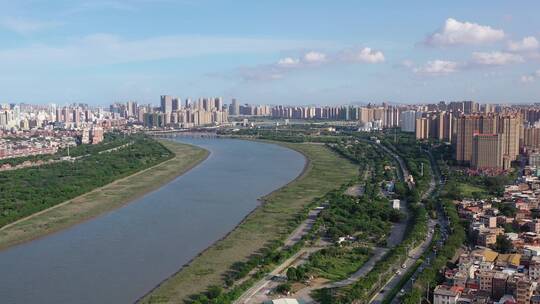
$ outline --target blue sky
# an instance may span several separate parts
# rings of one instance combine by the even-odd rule
[[[247,103],[288,104],[347,104],[353,102],[377,102],[412,103],[472,99],[482,102],[509,103],[540,102],[540,1],[450,1],[388,1],[369,1],[193,0],[100,0],[92,1],[24,0],[12,1],[0,0],[0,102],[58,103],[81,102],[105,105],[115,101],[133,100],[156,103],[161,93],[183,97],[222,96],[228,100],[233,97]]]

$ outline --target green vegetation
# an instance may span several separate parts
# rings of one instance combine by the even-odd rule
[[[417,141],[413,135],[409,133],[400,133],[400,134],[395,143],[392,134],[385,134],[381,139],[381,143],[398,154],[403,158],[410,173],[414,177],[416,192],[421,193],[427,191],[431,178],[431,165],[428,157],[426,153],[422,151],[423,147]]]
[[[412,206],[412,212],[414,216],[411,228],[403,242],[389,251],[382,259],[378,261],[370,272],[365,276],[353,284],[336,290],[330,289],[321,289],[316,292],[315,297],[322,303],[350,303],[361,300],[357,303],[366,303],[388,280],[400,266],[406,258],[408,248],[412,248],[419,244],[425,237],[425,231],[427,231],[427,214],[424,208],[419,206]]]
[[[466,241],[466,236],[465,229],[454,205],[453,200],[466,196],[462,191],[463,187],[458,186],[460,181],[459,177],[450,170],[445,162],[441,160],[440,166],[447,181],[442,190],[439,197],[439,203],[443,208],[445,213],[449,220],[449,225],[450,231],[447,239],[443,246],[437,252],[437,254],[429,266],[424,269],[415,282],[413,286],[413,290],[402,299],[404,303],[419,303],[426,290],[429,286],[433,287],[443,280],[443,278],[439,270],[446,266],[448,262],[452,260],[456,252]],[[449,155],[440,151],[445,147],[440,147],[434,150],[434,155]],[[488,191],[482,188],[480,183],[475,183],[482,193]],[[478,181],[482,177],[476,177],[470,180]],[[471,195],[478,192],[471,192]]]
[[[340,141],[340,137],[324,128],[313,125],[309,127],[303,126],[296,126],[284,126],[277,129],[262,128],[252,129],[244,129],[234,132],[227,130],[220,131],[218,134],[232,136],[241,136],[243,137],[248,136],[264,140],[269,140],[283,142],[299,143],[308,142],[331,143],[335,143]]]
[[[21,178],[11,179],[8,184],[1,183],[2,189],[11,184],[17,187],[7,192],[10,196],[1,196],[0,200],[7,200],[8,206],[11,202],[8,198],[29,199],[26,203],[36,203],[33,208],[37,211],[48,207],[39,204],[42,199],[55,203],[53,207],[33,214],[28,217],[0,228],[0,248],[5,248],[50,233],[63,229],[118,207],[140,196],[161,186],[205,159],[208,154],[205,150],[189,145],[166,141],[159,143],[146,137],[132,137],[134,144],[114,152],[89,156],[73,163],[66,162],[45,166],[6,172],[0,175],[6,178],[16,176]],[[87,184],[83,184],[98,174],[109,174]],[[34,188],[32,193],[26,189],[17,192],[22,186]],[[70,190],[59,194],[61,198],[51,197],[66,188]],[[131,164],[124,170],[116,167],[127,163]],[[98,188],[99,183],[105,183],[114,178],[113,182]],[[77,189],[72,185],[82,185],[83,189]],[[11,215],[19,209],[9,209]],[[81,196],[75,196],[84,191],[88,191]],[[21,209],[28,212],[34,209]],[[46,177],[50,180],[39,180]],[[66,185],[58,185],[63,181]],[[94,190],[90,191],[92,184]],[[22,207],[22,203],[16,207]]]
[[[466,240],[465,228],[462,225],[453,202],[443,195],[441,201],[443,205],[445,212],[449,218],[451,231],[445,243],[441,249],[437,251],[437,255],[431,263],[430,267],[426,267],[419,276],[414,285],[413,290],[404,297],[404,303],[418,303],[421,297],[425,292],[428,285],[432,287],[437,285],[443,279],[439,271],[441,269],[453,258],[457,250]]]
[[[351,274],[358,270],[369,258],[371,251],[368,247],[343,247],[333,246],[321,250],[311,255],[307,264],[304,268],[304,271],[333,281],[341,280],[346,278]]]
[[[399,221],[400,217],[400,212],[391,208],[388,200],[377,196],[370,196],[366,190],[365,195],[357,199],[345,195],[340,193],[332,193],[330,201],[329,207],[322,212],[319,218],[320,224],[326,228],[325,235],[335,242],[340,237],[348,236],[349,235],[367,242],[379,243],[389,231],[391,227],[391,220]]]
[[[288,185],[264,197],[264,203],[247,217],[239,226],[223,239],[202,253],[189,264],[174,275],[141,300],[142,303],[176,303],[186,300],[193,303],[229,303],[240,295],[271,268],[270,264],[277,264],[296,251],[302,246],[302,242],[286,250],[275,250],[282,246],[284,240],[305,218],[310,207],[321,202],[321,197],[357,176],[357,166],[333,153],[323,145],[280,143],[285,146],[299,151],[305,155],[310,161],[302,175]],[[210,285],[226,286],[228,290],[215,297],[209,298],[208,289]],[[232,284],[240,279],[238,285]]]
[[[84,152],[92,151],[88,156],[73,162],[66,161],[37,167],[10,171],[0,172],[0,191],[2,195],[0,199],[0,227],[4,225],[73,198],[80,195],[146,168],[150,167],[175,156],[162,145],[152,139],[137,136],[132,138],[133,144],[117,151],[110,153],[99,154],[95,152],[95,148],[86,148]],[[96,145],[97,148],[109,146],[105,142],[103,145]]]
[[[353,302],[364,303],[368,301],[388,280],[401,265],[407,256],[408,249],[415,247],[425,239],[427,231],[427,224],[428,218],[426,208],[419,201],[421,192],[416,188],[408,189],[402,184],[396,183],[396,192],[407,198],[412,215],[407,230],[405,239],[397,246],[388,251],[382,259],[377,262],[369,273],[355,283],[338,289],[325,289],[317,290],[314,296],[322,303],[349,303]],[[427,162],[424,166],[424,175],[422,176],[420,170],[410,170],[410,172],[415,178],[418,184],[423,185],[422,187],[427,190],[430,177],[430,168],[429,161],[416,143],[407,141],[407,144],[403,144],[402,150],[394,148],[391,142],[383,138],[382,143],[386,145],[389,149],[393,150],[403,158],[408,166],[412,164],[418,167],[419,162]],[[360,137],[365,136],[360,133]]]

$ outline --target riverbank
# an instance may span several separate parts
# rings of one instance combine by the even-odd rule
[[[167,141],[160,142],[174,153],[175,157],[154,166],[113,182],[70,200],[17,221],[5,226],[0,229],[0,250],[38,238],[62,230],[120,207],[160,187],[186,172],[204,160],[210,154],[206,150],[190,145]]]
[[[271,240],[284,239],[288,231],[287,222],[301,212],[310,203],[316,198],[349,181],[357,175],[357,166],[342,158],[322,145],[285,143],[279,144],[302,153],[308,161],[303,171],[294,181],[262,198],[263,204],[250,213],[232,232],[197,256],[188,264],[158,286],[151,292],[139,301],[143,303],[181,303],[191,295],[204,291],[211,285],[221,285],[223,281],[223,276],[235,262],[245,261],[249,256],[262,248]]]

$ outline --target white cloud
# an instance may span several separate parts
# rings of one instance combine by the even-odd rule
[[[350,50],[344,51],[342,55],[343,60],[348,61],[354,62],[373,63],[381,63],[385,61],[384,54],[380,51],[376,51],[368,47],[362,48],[364,49],[354,51]]]
[[[57,22],[53,22],[33,20],[25,19],[10,17],[6,17],[0,20],[0,27],[4,28],[11,31],[21,34],[28,34],[34,32],[40,31],[56,27],[62,25]]]
[[[518,63],[523,62],[523,58],[521,56],[509,53],[499,52],[475,52],[472,54],[473,58],[473,63],[483,65],[504,65],[514,63]]]
[[[520,81],[523,83],[529,83],[534,82],[535,78],[534,76],[530,75],[522,75]]]
[[[293,67],[297,66],[300,62],[300,60],[296,58],[288,57],[281,59],[277,62],[278,66],[287,67]]]
[[[442,46],[465,45],[476,45],[490,43],[502,40],[504,38],[505,34],[503,30],[494,29],[491,27],[469,22],[461,22],[452,18],[448,18],[442,28],[427,37],[424,44],[431,46]]]
[[[329,54],[317,51],[309,51],[304,53],[297,57],[286,57],[279,59],[275,64],[268,64],[251,67],[245,67],[238,70],[240,76],[245,80],[251,81],[272,80],[283,78],[286,73],[298,70],[318,67],[332,64],[355,63],[379,63],[384,61],[384,54],[380,51],[376,51],[368,47],[355,51],[350,49]]]
[[[508,44],[508,49],[511,51],[516,52],[520,52],[533,51],[538,49],[540,45],[540,44],[536,38],[532,36],[528,36],[519,41],[509,41]]]
[[[445,75],[456,72],[458,69],[458,63],[453,61],[437,60],[432,60],[434,61],[429,61],[424,65],[420,67],[413,68],[413,72],[420,74],[437,76],[435,75]]]
[[[303,60],[305,63],[312,64],[322,63],[326,61],[326,54],[318,52],[312,51],[307,53],[303,56]]]
[[[529,83],[533,82],[537,79],[540,78],[540,69],[528,75],[525,75],[521,76],[520,81],[523,83]]]
[[[191,57],[218,54],[226,54],[271,53],[298,49],[308,46],[319,47],[328,43],[321,41],[306,41],[279,39],[265,39],[236,37],[214,36],[184,35],[159,36],[141,39],[129,40],[118,36],[107,34],[94,34],[77,39],[73,39],[62,45],[35,44],[20,48],[0,49],[0,66],[23,67],[23,66],[35,68],[35,65],[70,66],[84,66],[116,64]]]

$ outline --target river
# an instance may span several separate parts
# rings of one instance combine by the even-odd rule
[[[0,252],[0,303],[132,303],[179,269],[199,253],[233,229],[241,220],[259,204],[258,198],[286,184],[300,174],[305,164],[305,158],[297,152],[276,145],[241,140],[178,137],[179,141],[203,147],[211,152],[210,157],[195,168],[157,190],[146,195],[121,208],[63,231]]]

